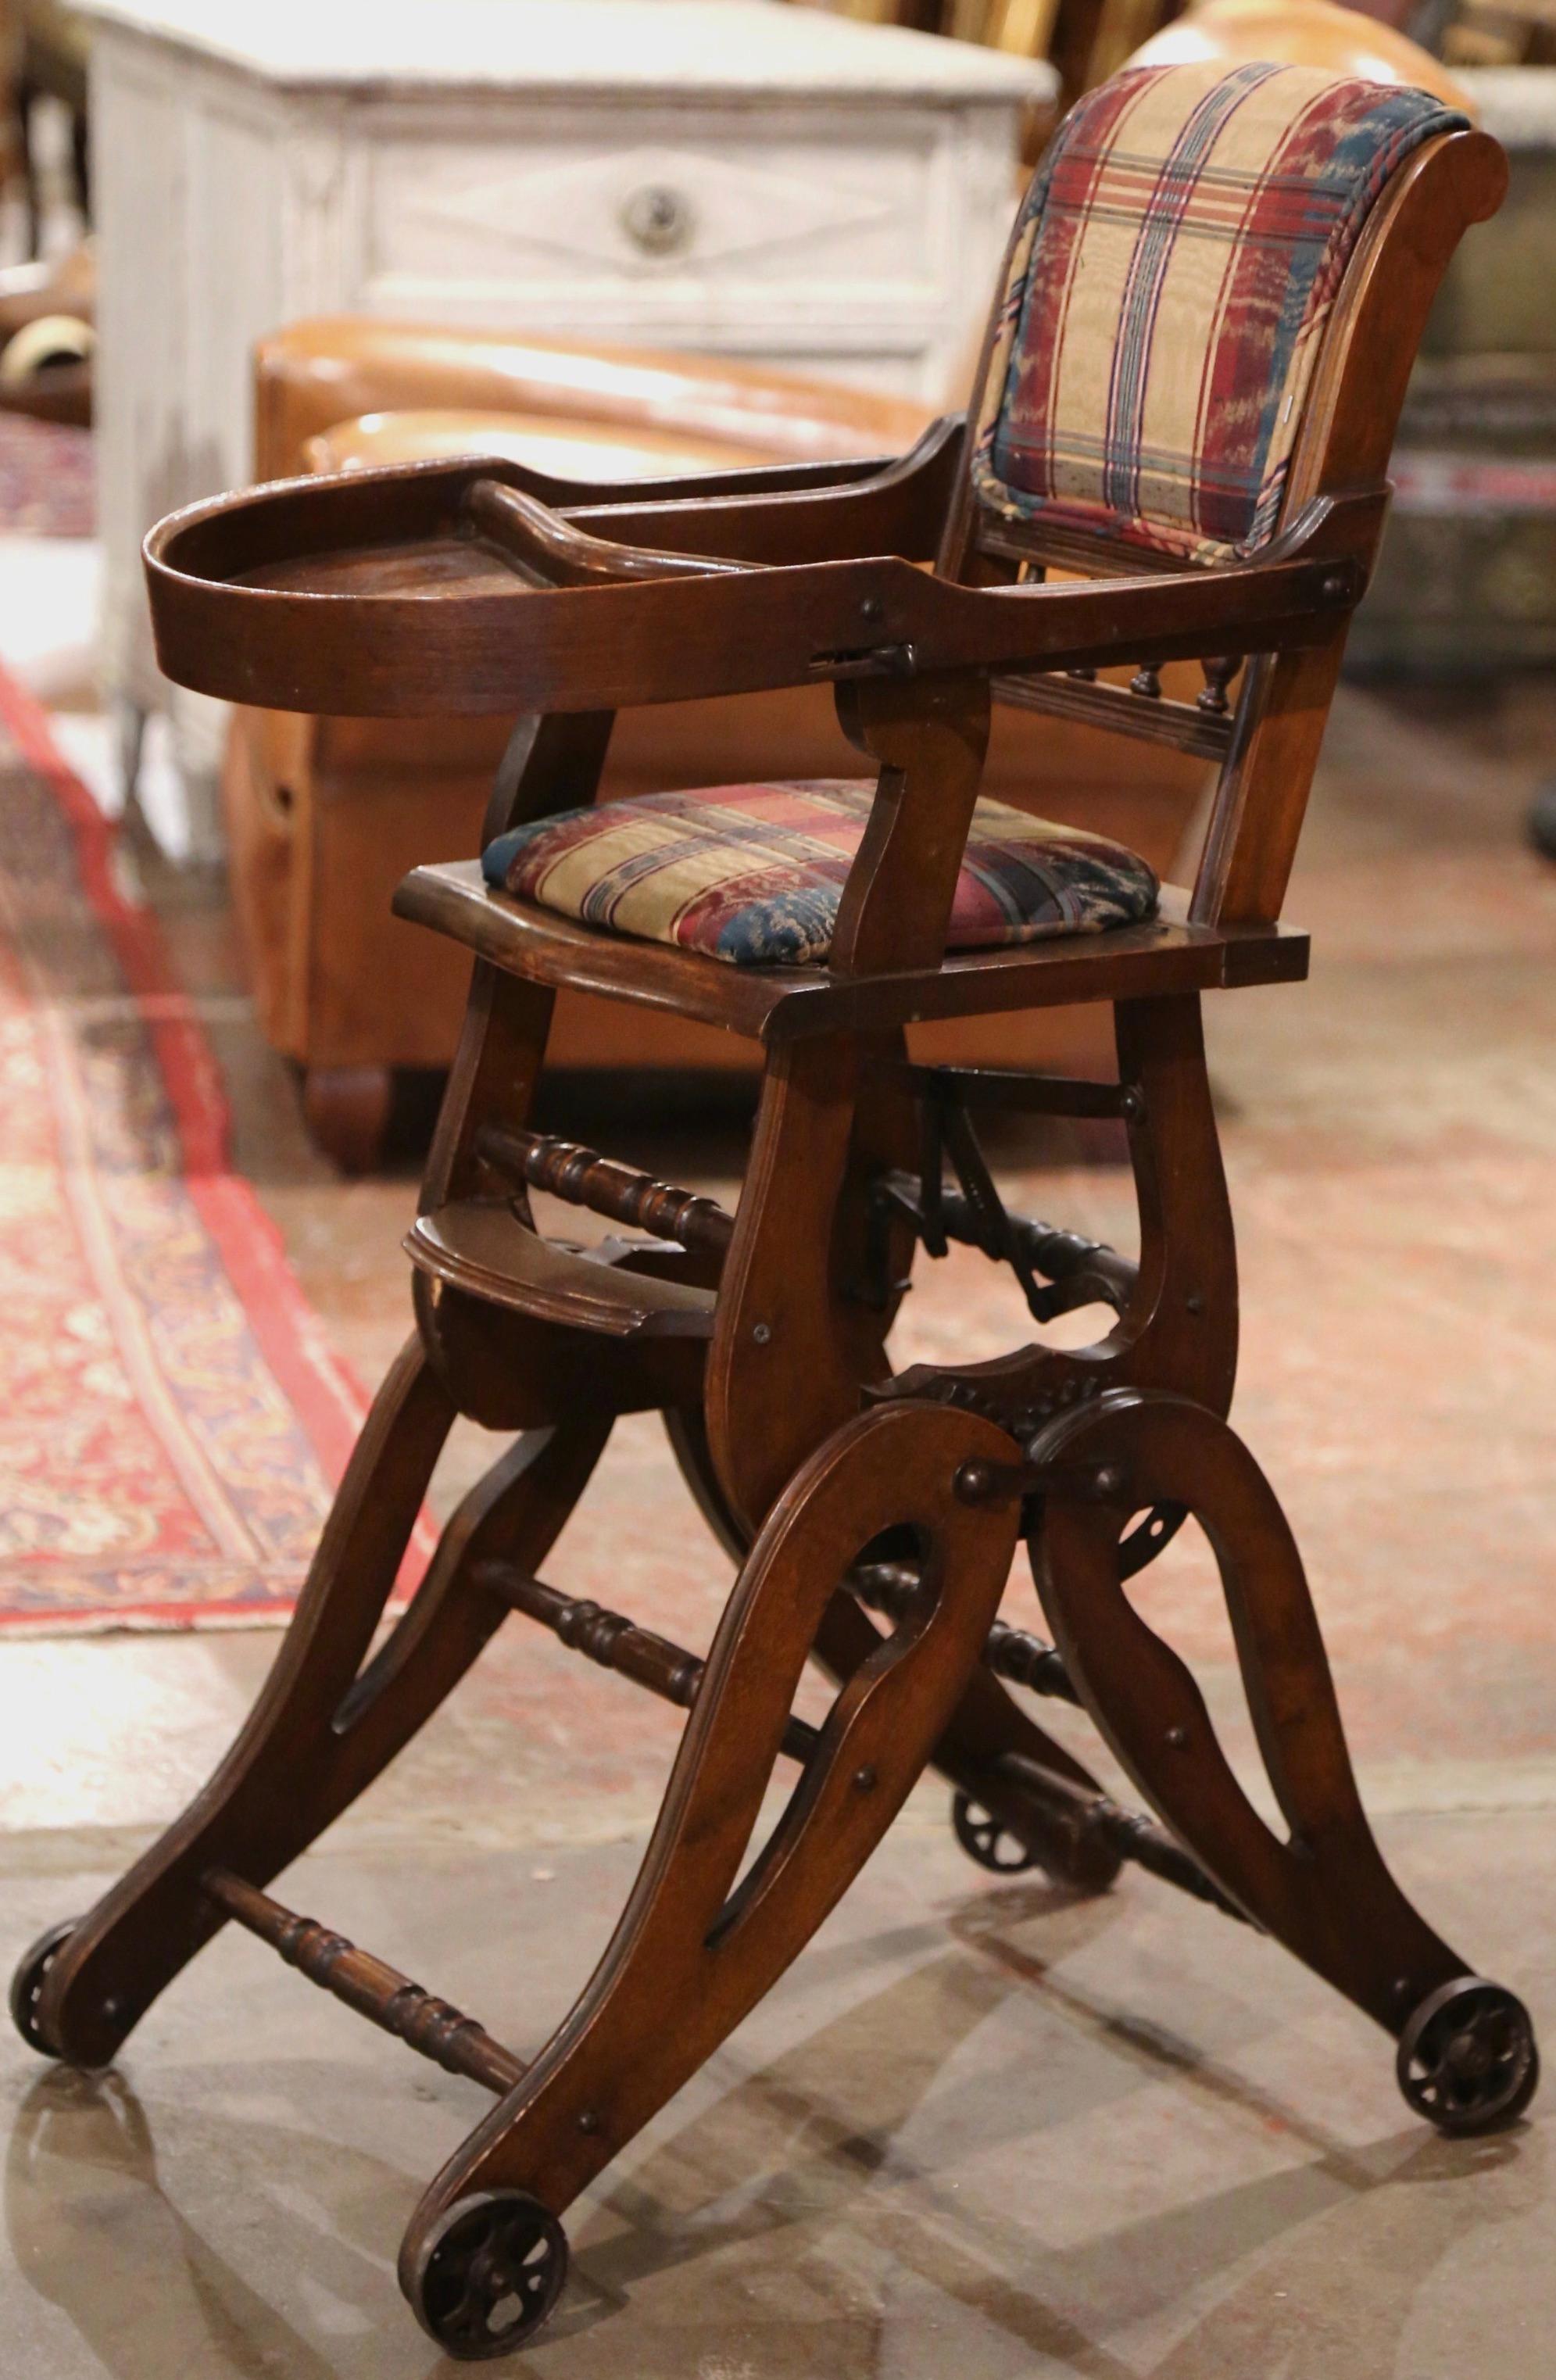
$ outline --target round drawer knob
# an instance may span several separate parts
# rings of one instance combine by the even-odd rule
[[[647,256],[665,256],[678,252],[690,242],[696,215],[688,196],[670,185],[649,184],[629,194],[621,209],[621,223],[629,238]]]

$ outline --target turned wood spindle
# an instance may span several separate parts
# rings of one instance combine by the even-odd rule
[[[560,1137],[488,1124],[478,1135],[478,1153],[488,1164],[561,1198],[693,1250],[722,1257],[727,1251],[734,1220],[714,1199],[669,1184]]]
[[[320,1923],[294,1912],[230,1871],[213,1869],[201,1879],[204,1895],[309,1979],[446,2070],[476,2080],[501,2095],[525,2074],[525,2064],[470,2017]]]
[[[1224,715],[1229,708],[1227,687],[1241,665],[1240,656],[1204,658],[1200,663],[1206,685],[1196,698],[1196,706],[1200,712],[1211,716]]]
[[[504,1561],[484,1562],[476,1574],[477,1584],[500,1595],[512,1608],[549,1629],[563,1644],[678,1707],[688,1710],[694,1703],[706,1668],[703,1658],[590,1600],[575,1598]],[[815,1752],[820,1731],[791,1715],[784,1733],[782,1748],[786,1756],[804,1763]]]
[[[996,1620],[981,1655],[985,1665],[997,1676],[1025,1686],[1042,1696],[1062,1700],[1079,1706],[1081,1699],[1056,1648],[1037,1636]],[[900,1622],[911,1615],[921,1589],[918,1574],[906,1565],[885,1563],[857,1564],[846,1583],[861,1604]]]
[[[1154,701],[1161,698],[1161,683],[1158,669],[1148,663],[1140,666],[1130,680],[1130,693]]]

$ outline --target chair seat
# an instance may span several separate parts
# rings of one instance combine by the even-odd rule
[[[552,815],[504,833],[483,853],[482,874],[492,887],[596,928],[676,946],[739,965],[797,966],[823,965],[829,957],[842,888],[863,834],[874,793],[872,782],[819,780],[709,787],[641,796]],[[978,802],[956,890],[947,945],[953,951],[990,949],[1142,922],[1155,915],[1160,887],[1153,871],[1137,855],[1109,840],[985,798]]]

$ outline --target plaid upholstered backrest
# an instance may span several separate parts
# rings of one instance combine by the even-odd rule
[[[1467,121],[1422,91],[1335,78],[1307,67],[1217,62],[1130,70],[1083,97],[1065,120],[1038,171],[1021,213],[977,422],[971,469],[977,504],[1003,520],[1104,536],[1207,562],[1248,553],[1272,535],[1309,380],[1332,300],[1368,212],[1399,164],[1423,141]]]

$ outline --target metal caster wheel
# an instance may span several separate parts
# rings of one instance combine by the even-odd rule
[[[1395,2068],[1401,2090],[1410,2107],[1448,2135],[1474,2134],[1510,2122],[1528,2105],[1538,2082],[1539,2062],[1531,2021],[1522,2003],[1502,1986],[1474,1977],[1461,1977],[1440,1987],[1416,2008],[1400,2039]]]
[[[1089,1897],[1109,1889],[1122,1865],[1120,1852],[1096,1818],[1096,1806],[1084,1792],[1072,1796],[1048,1779],[1041,1801],[1030,1787],[1021,1795],[1024,1820],[1018,1832],[962,1790],[954,1792],[952,1804],[953,1827],[961,1847],[980,1865],[996,1874],[1012,1876],[1038,1868],[1063,1889]],[[1014,1755],[1008,1765],[1014,1771],[1024,1765]]]
[[[1013,1875],[1046,1865],[1037,1852],[964,1791],[957,1790],[952,1799],[952,1823],[957,1840],[966,1854],[983,1868],[1001,1875]]]
[[[455,2203],[430,2233],[419,2255],[407,2294],[419,2324],[447,2355],[456,2360],[485,2360],[504,2355],[527,2343],[548,2319],[565,2285],[569,2259],[565,2235],[558,2219],[526,2192],[503,2191],[469,2195]]]
[[[18,2031],[30,2048],[44,2057],[56,2058],[61,2054],[39,2029],[36,2013],[46,1976],[57,1952],[72,1935],[80,1921],[74,1920],[56,1925],[42,1935],[24,1954],[14,1973],[9,1991],[9,2011]]]

